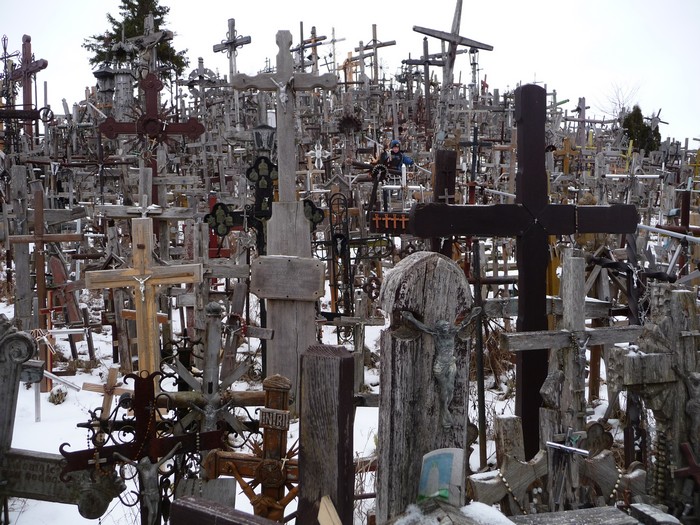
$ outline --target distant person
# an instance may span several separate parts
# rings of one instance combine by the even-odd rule
[[[413,159],[401,151],[401,146],[399,140],[392,140],[388,152],[387,150],[383,151],[378,162],[385,165],[390,169],[400,171],[403,164],[410,166],[414,164]]]
[[[399,140],[394,139],[390,143],[389,149],[382,152],[378,163],[386,166],[390,171],[388,177],[390,184],[401,184],[401,178],[396,174],[401,172],[403,165],[410,166],[414,164],[413,159],[401,151],[401,146]],[[383,196],[383,207],[384,211],[388,211],[390,196],[389,190],[385,188],[382,192]],[[397,192],[397,197],[402,198],[402,191]]]

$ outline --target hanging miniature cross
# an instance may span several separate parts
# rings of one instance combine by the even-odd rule
[[[324,150],[319,140],[315,145],[313,150],[309,151],[306,155],[310,157],[314,162],[314,166],[319,170],[323,169],[324,160],[331,156],[330,151]]]

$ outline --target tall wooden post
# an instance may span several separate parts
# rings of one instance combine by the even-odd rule
[[[299,460],[300,464],[298,519],[303,524],[316,525],[321,498],[325,495],[330,496],[342,523],[352,523],[354,498],[353,433],[354,408],[353,399],[354,359],[352,353],[342,346],[314,345],[301,356],[301,407]]]

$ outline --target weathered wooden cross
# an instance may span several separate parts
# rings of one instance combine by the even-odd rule
[[[14,244],[34,244],[36,286],[38,303],[36,314],[38,322],[37,329],[47,329],[46,317],[40,313],[45,310],[47,305],[46,301],[47,295],[45,267],[45,243],[52,242],[61,242],[82,241],[84,235],[80,233],[72,234],[49,234],[45,232],[44,217],[44,191],[40,186],[34,192],[34,235],[12,235],[8,237],[10,242]],[[18,281],[25,278],[29,281],[29,274],[23,277],[22,273],[27,271],[29,267],[28,261],[24,262],[18,259],[17,264]],[[41,357],[47,364],[47,369],[51,372],[51,356],[46,350],[46,345],[41,346]],[[42,391],[50,391],[50,380],[43,380],[42,385]]]
[[[201,282],[203,275],[202,264],[189,264],[166,266],[155,266],[153,255],[153,233],[152,218],[137,218],[132,220],[132,268],[91,271],[85,273],[85,285],[87,289],[128,287],[137,290],[135,300],[137,335],[141,342],[138,346],[139,370],[151,372],[159,371],[160,359],[160,339],[157,312],[156,287],[164,285],[176,285]]]
[[[629,233],[636,231],[638,219],[636,208],[631,205],[593,206],[558,205],[549,203],[545,165],[545,137],[546,91],[537,85],[526,85],[518,88],[515,93],[516,119],[518,126],[518,172],[516,182],[516,203],[479,206],[463,206],[433,203],[416,205],[411,213],[410,228],[415,235],[425,238],[447,237],[451,235],[517,237],[516,253],[517,257],[519,297],[517,329],[522,332],[548,329],[546,313],[546,278],[549,261],[549,236],[592,232]],[[541,402],[539,391],[547,374],[547,349],[517,354],[516,397],[516,413],[522,417],[524,430],[526,455],[530,459],[539,449],[539,409]]]
[[[295,91],[318,88],[333,89],[337,83],[336,75],[328,74],[319,76],[306,73],[294,73],[291,49],[292,38],[290,31],[278,31],[276,39],[279,48],[276,73],[261,74],[253,77],[242,74],[237,75],[231,80],[235,89],[255,89],[277,92],[277,124],[279,201],[272,204],[272,215],[267,228],[267,256],[260,257],[251,264],[251,291],[260,297],[267,299],[267,327],[274,329],[275,337],[267,343],[266,366],[268,373],[284,375],[292,381],[292,403],[298,399],[299,358],[302,352],[316,341],[315,312],[315,301],[323,295],[324,268],[322,264],[311,258],[311,240],[303,202],[297,200],[295,184],[297,163],[295,141]]]

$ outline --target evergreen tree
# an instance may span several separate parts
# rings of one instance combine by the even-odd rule
[[[103,34],[93,35],[85,39],[82,47],[94,54],[89,60],[90,64],[94,66],[105,64],[120,66],[134,67],[137,61],[138,50],[131,50],[123,46],[115,45],[127,39],[142,35],[144,31],[144,23],[148,15],[152,13],[154,20],[154,30],[158,31],[164,28],[165,18],[170,10],[169,6],[159,6],[159,0],[121,0],[120,14],[121,21],[107,12],[107,19],[111,27]],[[159,70],[173,70],[177,77],[181,75],[190,62],[185,55],[188,50],[177,51],[172,47],[170,39],[157,43],[156,50]]]
[[[661,142],[661,137],[658,128],[653,130],[650,125],[646,123],[639,105],[635,105],[630,113],[624,118],[622,126],[628,139],[635,141],[633,143],[634,148],[638,150],[644,149],[646,152],[655,151],[659,149]]]

